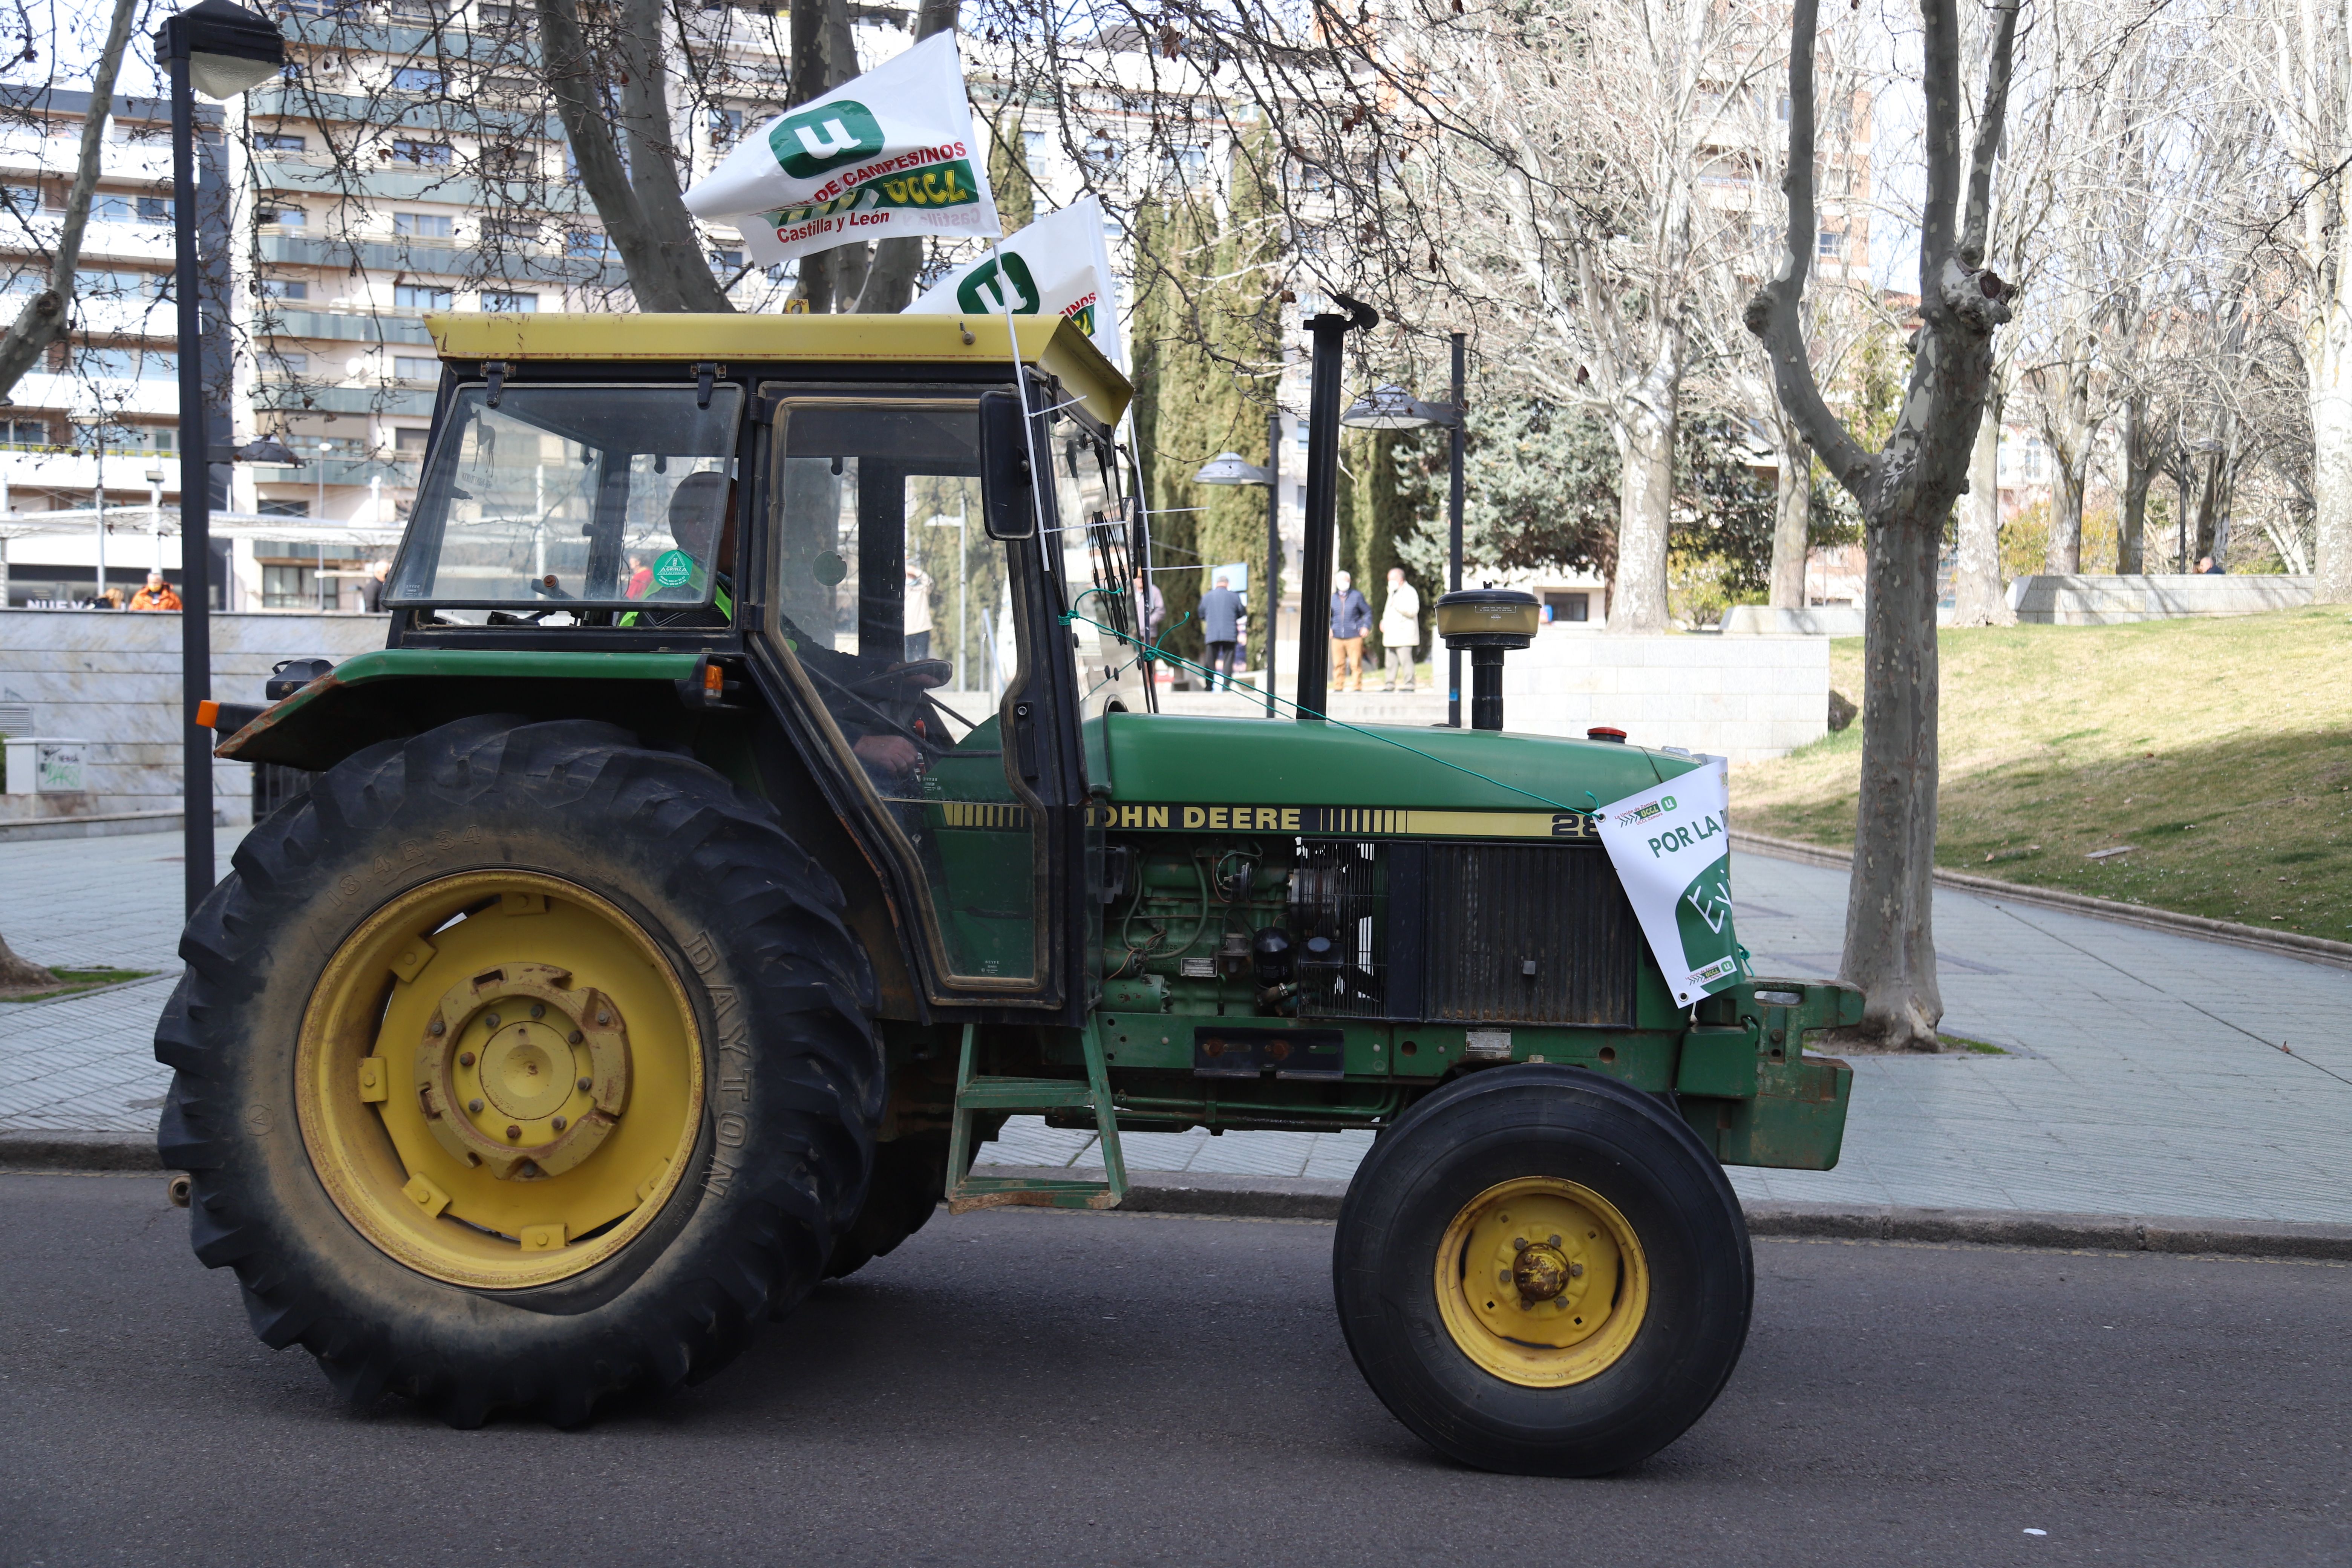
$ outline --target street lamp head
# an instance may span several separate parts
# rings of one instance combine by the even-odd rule
[[[1415,429],[1454,423],[1454,410],[1446,405],[1423,403],[1401,385],[1391,384],[1378,388],[1353,403],[1340,417],[1342,426],[1362,429]]]
[[[1218,486],[1268,485],[1275,481],[1266,468],[1250,464],[1236,453],[1228,451],[1222,453],[1203,465],[1193,476],[1193,483]]]
[[[233,100],[279,73],[285,63],[284,39],[275,22],[226,0],[200,0],[198,4],[168,18],[156,33],[157,55],[163,60],[187,59],[190,83],[198,91],[216,100]]]

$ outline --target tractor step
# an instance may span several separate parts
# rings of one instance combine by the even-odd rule
[[[974,1074],[976,1026],[967,1025],[963,1032],[953,1112],[946,1197],[952,1215],[987,1207],[1015,1205],[1096,1209],[1115,1208],[1124,1198],[1128,1185],[1102,1046],[1095,1025],[1090,1020],[1084,1027],[1082,1040],[1087,1073],[1086,1080],[992,1077]],[[1107,1181],[1069,1179],[972,1175],[974,1115],[982,1111],[1041,1111],[1076,1108],[1094,1110]]]

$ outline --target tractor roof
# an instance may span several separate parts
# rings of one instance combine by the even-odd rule
[[[719,363],[805,362],[970,365],[1009,362],[1005,318],[996,316],[700,313],[435,313],[424,318],[441,357],[453,360]],[[1016,319],[1022,361],[1054,375],[1106,426],[1117,424],[1131,395],[1131,384],[1076,324],[1065,319],[1033,316]]]

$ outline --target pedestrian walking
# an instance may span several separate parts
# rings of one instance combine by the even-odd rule
[[[144,585],[132,595],[128,607],[133,611],[178,611],[184,608],[182,599],[169,584],[161,571],[149,571]]]
[[[2225,568],[2211,556],[2208,555],[2200,558],[2197,563],[2196,574],[2225,574]]]
[[[363,613],[382,613],[385,607],[383,603],[391,563],[390,560],[379,559],[369,563],[366,575],[360,584],[361,607]],[[635,597],[639,595],[633,590],[629,596]]]
[[[1330,624],[1329,636],[1331,658],[1330,690],[1361,689],[1363,643],[1371,623],[1370,608],[1363,595],[1353,587],[1349,573],[1337,573],[1330,600]],[[1352,679],[1352,688],[1344,684]]]
[[[1135,595],[1142,637],[1147,644],[1155,641],[1165,620],[1165,604],[1163,595],[1150,583],[1148,573],[1139,572],[1135,580]]]
[[[1388,573],[1387,586],[1380,621],[1385,691],[1399,690],[1399,664],[1402,672],[1402,690],[1410,694],[1415,688],[1417,653],[1420,637],[1420,600],[1417,591],[1408,583],[1402,567],[1391,567]]]
[[[1209,667],[1208,690],[1216,690],[1218,672],[1223,671],[1227,690],[1233,689],[1243,617],[1247,610],[1244,597],[1231,587],[1229,576],[1220,573],[1215,578],[1212,591],[1202,597],[1199,607]]]

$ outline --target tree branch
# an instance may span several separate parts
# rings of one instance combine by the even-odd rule
[[[625,0],[621,9],[622,123],[628,140],[630,183],[649,243],[659,255],[666,287],[674,290],[684,310],[729,312],[734,309],[710,270],[697,225],[684,206],[672,154],[674,146],[661,38],[662,0]]]
[[[1875,479],[1875,459],[1827,406],[1820,393],[1803,331],[1801,309],[1816,234],[1814,57],[1819,0],[1795,0],[1790,56],[1789,154],[1783,182],[1790,213],[1786,253],[1780,273],[1752,298],[1745,312],[1745,324],[1768,350],[1779,400],[1811,449],[1859,500]]]
[[[1963,264],[1973,268],[1982,264],[1989,236],[1991,178],[2003,134],[2007,97],[2013,70],[2013,44],[2021,0],[1997,0],[1995,35],[1990,52],[1982,105],[1968,176],[1967,201],[1958,253]]]
[[[595,58],[583,34],[575,0],[536,0],[549,89],[554,99],[580,178],[623,260],[638,309],[648,311],[732,309],[719,294],[717,305],[708,303],[679,279],[671,249],[643,206],[617,146],[603,97]],[[715,294],[716,286],[704,268],[704,281]]]
[[[80,139],[75,179],[69,190],[47,289],[27,302],[0,341],[0,396],[5,396],[66,330],[75,289],[76,272],[94,191],[101,169],[104,125],[137,6],[137,0],[117,0],[99,63]],[[174,200],[194,200],[193,193],[175,193]]]

